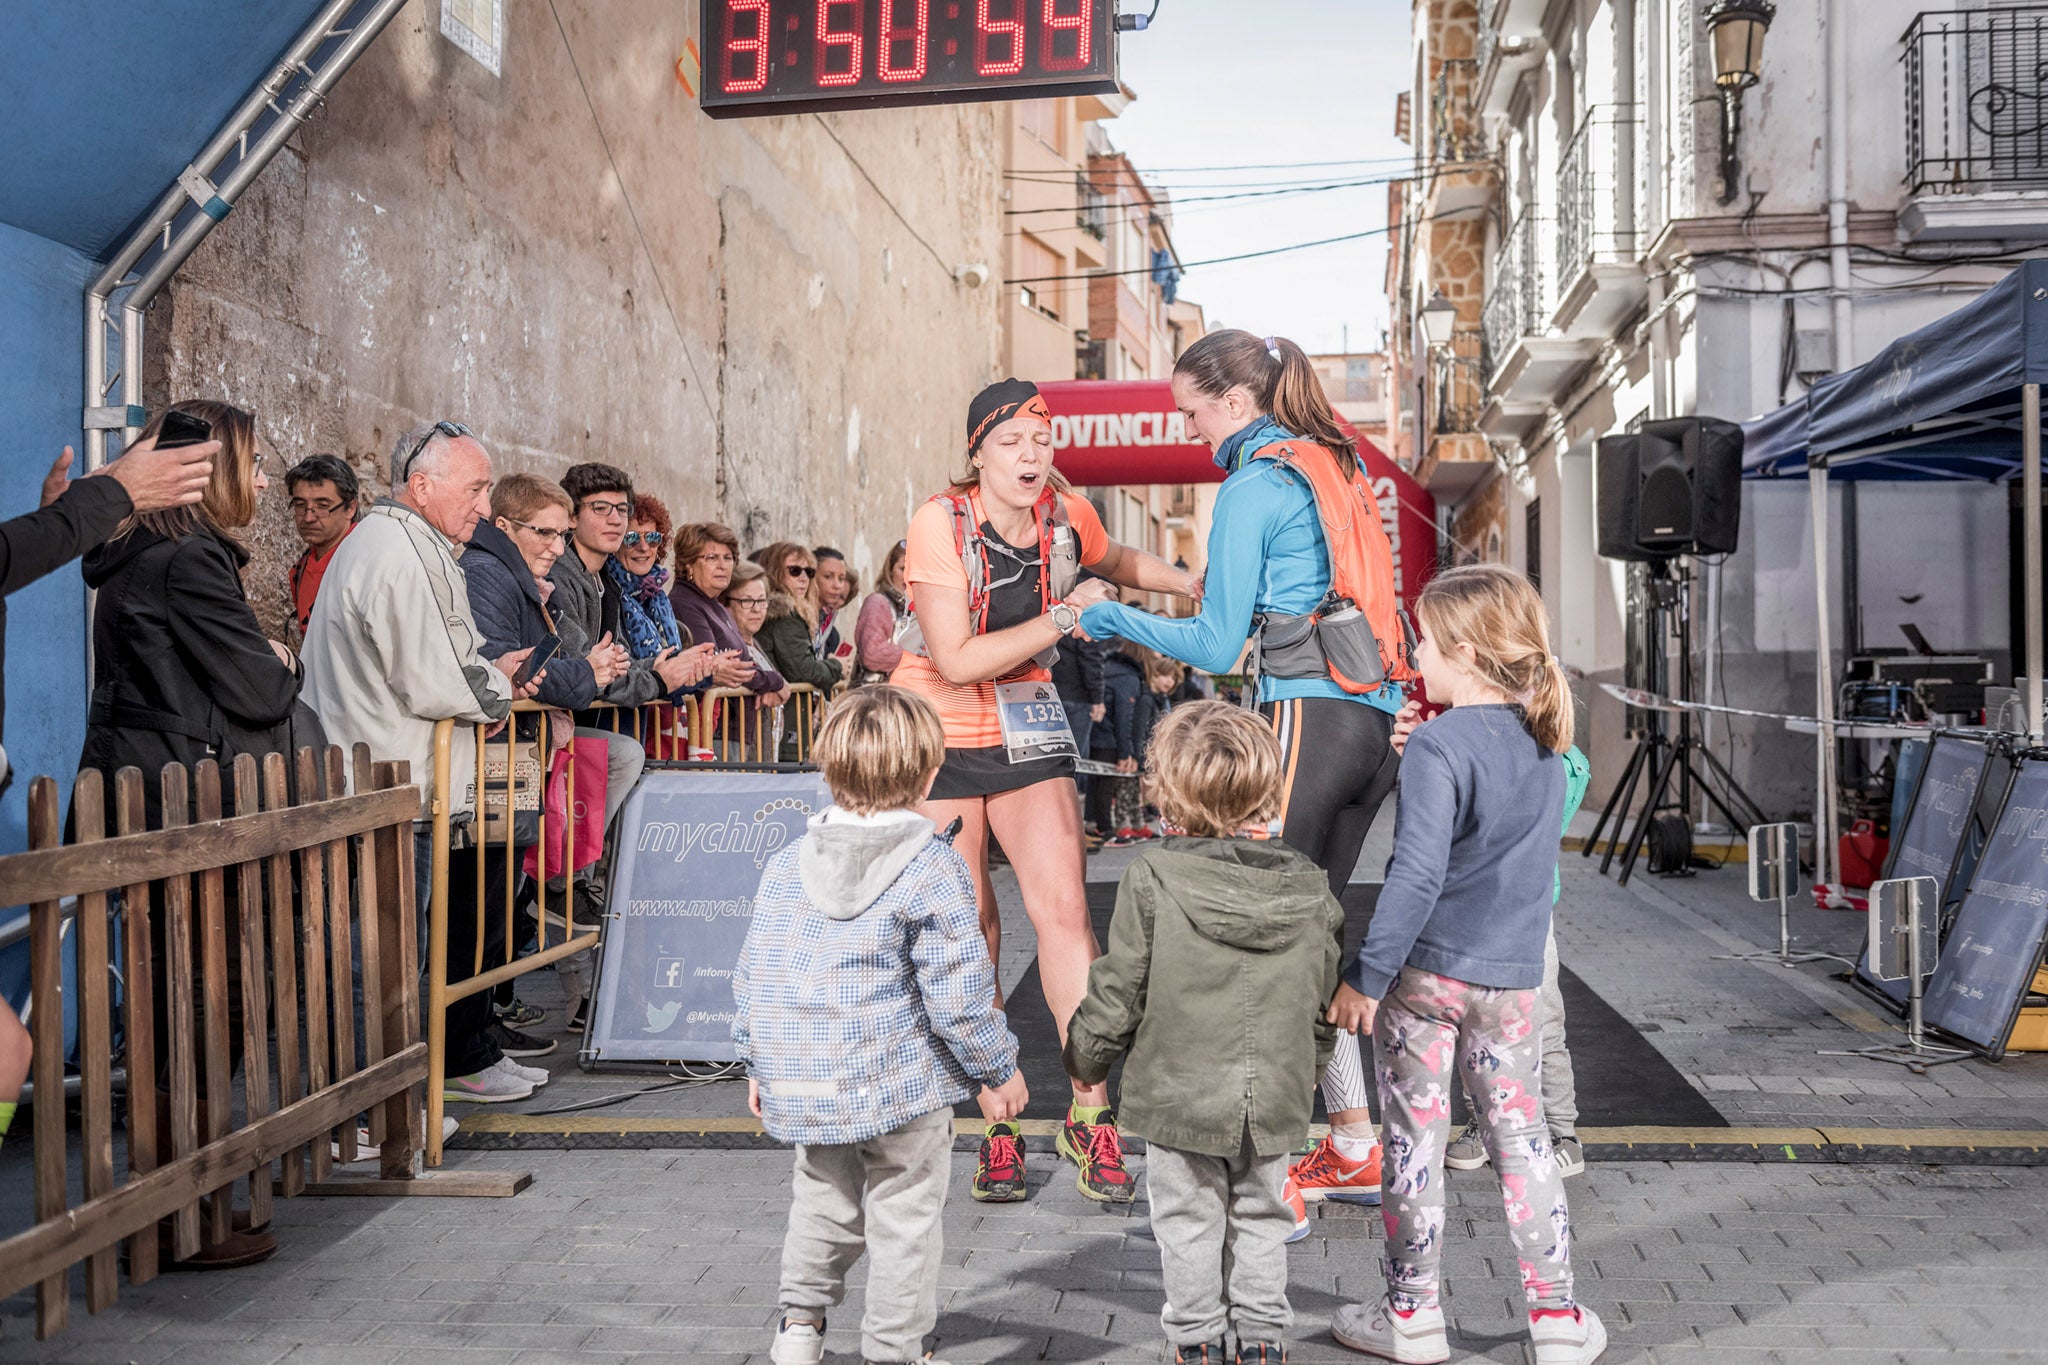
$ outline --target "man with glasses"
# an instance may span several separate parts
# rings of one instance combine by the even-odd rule
[[[555,587],[549,603],[564,654],[583,656],[601,639],[622,640],[623,600],[617,584],[604,571],[605,562],[622,548],[634,498],[630,474],[603,463],[581,463],[566,470],[560,482],[575,506],[569,549],[557,559],[548,577]],[[598,700],[622,709],[642,706],[699,681],[713,671],[712,646],[708,643],[632,661],[624,672],[598,693]],[[646,756],[630,716],[617,713],[603,716],[603,728],[579,727],[578,736],[606,738],[610,748],[605,814],[607,830],[642,772]],[[609,839],[605,858],[577,883],[593,917],[601,912],[611,859]]]
[[[331,454],[315,454],[293,466],[284,475],[294,530],[307,548],[290,571],[290,587],[300,639],[304,638],[322,579],[337,547],[355,526],[358,511],[359,485],[357,475],[347,462]]]
[[[543,669],[522,689],[512,681],[533,651],[523,648],[486,661],[456,551],[469,542],[479,521],[488,517],[493,470],[489,453],[465,426],[436,421],[401,435],[391,454],[392,497],[377,500],[332,554],[306,630],[303,698],[317,713],[331,741],[349,751],[360,741],[377,760],[407,760],[426,803],[415,829],[415,873],[423,922],[431,895],[432,825],[426,818],[436,798],[446,804],[459,847],[473,847],[476,725],[493,726],[508,719],[514,699],[532,696],[546,676]],[[489,1103],[528,1098],[535,1083],[490,1037],[490,993],[478,992],[447,1007],[445,1099]],[[469,976],[480,926],[471,912],[480,888],[474,856],[447,860],[447,959],[451,983]],[[450,791],[434,793],[434,729],[443,719],[453,719]],[[503,920],[503,878],[484,876],[485,939]],[[486,961],[503,951],[486,944]]]

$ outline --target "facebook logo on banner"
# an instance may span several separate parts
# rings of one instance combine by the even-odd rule
[[[654,983],[656,989],[670,990],[681,988],[684,983],[685,959],[677,957],[656,958],[655,964]]]

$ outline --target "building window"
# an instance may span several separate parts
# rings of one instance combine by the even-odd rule
[[[1019,122],[1025,130],[1058,155],[1065,156],[1061,102],[1055,99],[1039,99],[1019,102]]]
[[[444,36],[496,76],[500,74],[500,62],[504,39],[504,0],[441,0],[441,31]]]
[[[1063,278],[1066,272],[1064,257],[1036,236],[1026,233],[1019,238],[1018,278],[1032,282],[1019,286],[1019,297],[1024,306],[1055,320],[1059,318]]]
[[[1539,498],[1531,498],[1525,510],[1525,570],[1531,582],[1540,590],[1542,586],[1542,538],[1541,503]]]
[[[1112,267],[1119,271],[1150,271],[1151,259],[1146,244],[1144,221],[1140,214],[1127,213],[1118,226],[1117,258]],[[1144,273],[1123,275],[1124,283],[1140,296],[1144,294],[1147,277]]]

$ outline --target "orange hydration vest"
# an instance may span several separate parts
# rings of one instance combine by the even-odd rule
[[[1292,439],[1263,447],[1250,458],[1276,460],[1306,481],[1314,496],[1329,560],[1330,584],[1324,600],[1313,612],[1299,616],[1259,615],[1253,639],[1255,669],[1281,678],[1328,677],[1346,692],[1361,695],[1375,691],[1388,680],[1402,684],[1417,677],[1412,665],[1413,643],[1397,605],[1392,550],[1361,460],[1347,479],[1333,454],[1321,446]]]

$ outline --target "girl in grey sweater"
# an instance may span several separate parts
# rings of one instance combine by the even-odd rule
[[[1385,1295],[1339,1311],[1332,1332],[1346,1346],[1393,1360],[1425,1365],[1450,1358],[1438,1292],[1444,1218],[1443,1176],[1454,1065],[1477,1104],[1481,1134],[1501,1182],[1507,1220],[1521,1269],[1537,1365],[1589,1365],[1605,1350],[1606,1332],[1596,1315],[1573,1301],[1567,1201],[1541,1102],[1541,1011],[1538,1004],[1566,779],[1561,756],[1573,739],[1572,697],[1560,666],[1548,650],[1545,609],[1526,576],[1496,564],[1450,570],[1429,583],[1416,604],[1423,635],[1415,656],[1430,695],[1453,709],[1414,732],[1403,755],[1394,854],[1366,941],[1345,971],[1328,1016],[1342,1029],[1373,1031],[1384,1128]]]

